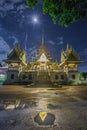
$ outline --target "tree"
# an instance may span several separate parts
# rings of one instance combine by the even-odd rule
[[[55,24],[57,23],[61,25],[66,27],[70,24],[75,22],[81,19],[85,18],[87,11],[87,0],[43,0],[42,5],[42,9],[44,14],[49,13],[50,17],[51,16],[54,23]],[[41,0],[26,0],[28,7],[30,7],[34,8]]]
[[[87,78],[87,72],[81,72],[80,75],[80,79],[82,80],[86,80]]]

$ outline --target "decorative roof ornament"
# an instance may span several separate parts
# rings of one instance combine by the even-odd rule
[[[67,44],[66,51],[67,55],[68,54],[72,51],[72,46],[69,45],[71,44]]]
[[[19,42],[18,44],[16,44],[14,48],[12,50],[8,55],[6,60],[3,60],[7,63],[15,63],[13,62],[17,63],[21,63],[26,64],[26,55],[25,51],[21,51]]]
[[[61,62],[64,62],[66,59],[66,54],[62,48],[61,55]]]
[[[73,46],[71,46],[68,44],[67,44],[65,52],[62,48],[61,55],[61,64],[71,63],[75,63],[78,64],[82,62],[79,55],[72,47]]]
[[[50,56],[50,55],[47,49],[46,48],[44,40],[44,35],[42,35],[42,39],[40,48],[39,49],[38,58],[37,56],[37,61],[44,61],[45,62],[53,60],[52,59]]]
[[[13,55],[14,53],[19,57],[21,52],[20,45],[20,43],[16,44],[14,48],[12,50],[8,55],[8,56],[6,57],[10,59]]]
[[[42,33],[42,44],[44,44],[44,33]]]

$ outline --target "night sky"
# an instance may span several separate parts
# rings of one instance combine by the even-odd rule
[[[25,0],[0,0],[0,62],[4,59],[5,59],[7,55],[18,42],[20,42],[21,48],[24,49],[26,43],[27,59],[30,61],[34,59],[37,55],[37,52],[41,43],[42,35],[43,31],[44,33],[44,35],[45,43],[51,56],[60,63],[60,55],[62,48],[64,49],[66,48],[66,44],[69,43],[80,55],[82,61],[85,61],[80,65],[79,70],[82,71],[87,71],[87,18],[70,25],[70,26],[66,28],[58,25],[54,25],[50,16],[48,15],[50,14],[43,15],[41,9],[42,3],[39,3],[34,10],[31,9],[26,6],[26,4]],[[37,18],[37,21],[33,21],[36,20],[33,18]]]

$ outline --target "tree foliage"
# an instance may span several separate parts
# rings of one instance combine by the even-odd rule
[[[52,18],[52,19],[55,24],[57,23],[61,25],[66,27],[70,24],[75,22],[81,19],[85,18],[87,11],[87,0],[43,0],[42,5],[42,9],[44,14],[49,13],[49,14]],[[41,0],[26,0],[28,7],[30,7],[34,8]]]
[[[86,80],[87,78],[87,72],[81,72],[80,75],[80,79],[82,80]]]

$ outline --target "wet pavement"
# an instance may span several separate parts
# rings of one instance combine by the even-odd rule
[[[87,87],[85,86],[64,86],[61,88],[33,88],[29,88],[25,86],[18,86],[14,85],[16,86],[5,86],[0,88],[0,130],[87,130]],[[42,113],[43,111],[42,116],[44,120],[41,120],[41,111]]]

